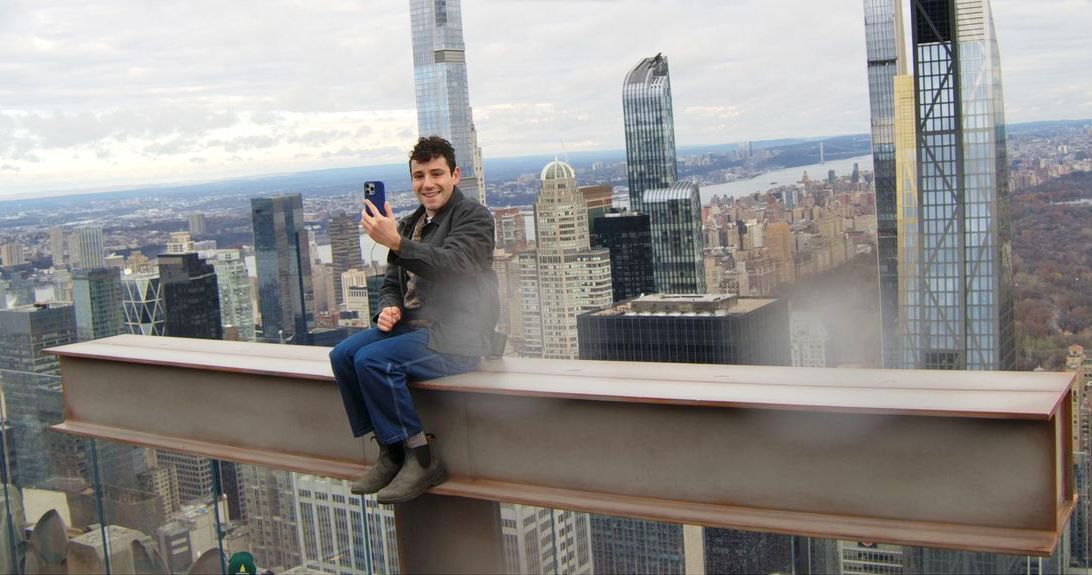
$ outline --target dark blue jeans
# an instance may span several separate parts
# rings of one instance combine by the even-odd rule
[[[389,333],[373,328],[355,334],[340,342],[329,354],[334,375],[340,390],[354,437],[360,437],[374,431],[378,442],[387,445],[401,442],[423,430],[407,386],[407,380],[424,380],[471,371],[478,366],[481,357],[444,354],[428,349],[428,331],[398,324]]]

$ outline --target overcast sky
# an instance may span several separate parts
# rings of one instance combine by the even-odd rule
[[[37,191],[140,185],[402,161],[416,134],[408,0],[0,0],[0,196]],[[786,137],[861,133],[869,130],[862,1],[856,0],[462,0],[471,101],[485,157],[624,148],[620,88],[626,72],[642,58],[662,51],[670,61],[677,143],[681,146]],[[1092,117],[1092,0],[993,0],[1009,122]]]

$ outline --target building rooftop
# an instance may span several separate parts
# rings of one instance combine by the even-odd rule
[[[771,298],[740,297],[735,294],[658,294],[645,295],[621,302],[609,308],[592,312],[591,315],[602,316],[699,316],[704,317],[738,315],[749,313],[777,301]]]

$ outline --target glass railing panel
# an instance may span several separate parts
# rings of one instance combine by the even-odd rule
[[[22,371],[0,370],[0,478],[3,482],[0,529],[0,573],[20,572],[23,542],[33,535],[37,548],[64,549],[68,539],[91,532],[99,523],[89,452],[90,441],[50,431],[49,427],[63,420],[63,402],[60,378],[53,374]]]
[[[110,553],[111,568],[115,573],[138,572],[142,564],[160,565],[170,573],[186,573],[198,558],[210,550],[219,549],[222,529],[228,510],[226,498],[218,495],[218,468],[216,462],[200,456],[98,440],[94,450],[101,506]],[[96,543],[101,544],[101,535]]]
[[[245,550],[254,555],[258,567],[279,573],[293,568],[346,575],[391,575],[399,573],[394,514],[393,507],[378,504],[374,497],[352,495],[349,481],[252,465],[237,464],[239,515],[230,517],[223,550],[229,555]]]

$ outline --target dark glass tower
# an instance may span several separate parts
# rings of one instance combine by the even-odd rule
[[[86,477],[86,459],[82,451],[85,442],[81,439],[49,431],[49,426],[60,423],[64,418],[59,359],[42,351],[47,348],[77,342],[76,316],[72,304],[33,304],[0,310],[0,381],[7,409],[7,441],[10,482],[18,486],[32,487],[55,477]]]
[[[610,253],[611,275],[614,302],[656,292],[654,279],[650,219],[648,214],[609,212],[603,216],[594,218],[592,222],[591,247],[607,247]]]
[[[787,300],[761,298],[739,298],[733,295],[654,294],[623,302],[605,310],[581,314],[578,318],[579,359],[593,360],[698,363],[729,365],[790,365],[789,321]]]
[[[623,104],[627,165],[631,210],[643,211],[643,195],[646,190],[668,187],[677,180],[677,170],[672,101],[667,57],[657,53],[655,57],[643,59],[626,77],[623,87]]]
[[[214,266],[204,261],[194,252],[178,254],[162,254],[157,257],[160,276],[160,292],[163,298],[166,336],[208,339],[223,339],[218,286]]]
[[[700,193],[697,184],[685,181],[676,183],[666,188],[649,189],[644,192],[644,209],[649,213],[652,235],[654,273],[656,289],[661,293],[682,294],[701,294],[706,292],[704,261],[704,238],[702,232]]]
[[[256,264],[263,340],[269,342],[288,342],[307,345],[314,307],[310,261],[303,219],[302,195],[297,194],[251,199]]]
[[[912,10],[917,169],[916,180],[917,242],[906,246],[916,252],[915,265],[901,273],[907,304],[900,317],[904,326],[904,366],[934,369],[1008,370],[1015,368],[1015,356],[1008,177],[1000,63],[990,6],[987,0],[914,0]]]
[[[894,368],[899,366],[898,321],[898,258],[895,135],[895,110],[894,79],[896,75],[905,74],[905,57],[903,45],[901,2],[897,0],[864,0],[867,64],[869,82],[872,146],[878,229],[878,261],[882,327],[881,327],[883,367]]]

